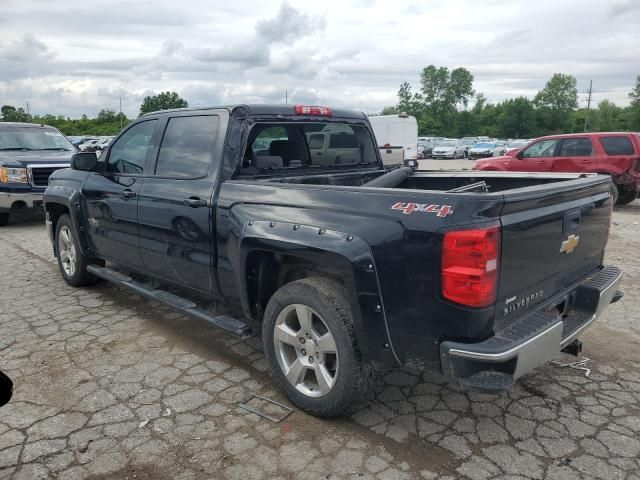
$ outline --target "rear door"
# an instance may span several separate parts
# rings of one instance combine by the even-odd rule
[[[148,158],[153,148],[152,142],[154,131],[158,123],[158,119],[149,119],[132,125],[118,137],[108,151],[103,173],[91,173],[81,189],[87,212],[87,223],[85,227],[89,233],[89,237],[99,256],[120,263],[136,268],[142,267],[139,245],[138,212],[137,205],[139,193],[144,180],[143,171]]]
[[[595,150],[590,137],[573,137],[571,138],[564,138],[560,141],[554,161],[552,170],[558,172],[595,172],[597,164]]]
[[[498,296],[495,321],[496,329],[548,298],[549,298],[596,269],[601,265],[608,234],[611,202],[609,179],[593,175],[591,179],[580,179],[511,190],[504,193],[505,205],[501,213],[502,241]]]
[[[163,127],[163,135],[153,163],[153,167],[142,188],[139,201],[140,246],[142,259],[147,270],[164,278],[170,279],[176,283],[208,293],[214,289],[212,270],[214,263],[214,224],[212,216],[214,209],[214,187],[222,152],[226,122],[228,115],[227,111],[212,110],[201,113],[177,114],[169,117]]]
[[[513,157],[511,164],[510,170],[517,171],[540,172],[549,172],[552,170],[555,154],[559,141],[558,139],[542,139],[532,144],[522,151],[522,158]]]

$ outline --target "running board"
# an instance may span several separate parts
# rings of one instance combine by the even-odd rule
[[[99,277],[109,281],[117,285],[127,288],[144,297],[161,302],[183,313],[196,317],[224,330],[242,338],[251,337],[251,329],[247,324],[239,320],[226,315],[222,315],[212,316],[210,312],[197,306],[194,302],[169,292],[162,290],[154,289],[135,281],[130,277],[126,275],[108,268],[101,267],[94,265],[88,265],[87,271]]]

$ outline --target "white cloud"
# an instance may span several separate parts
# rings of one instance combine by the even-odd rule
[[[0,102],[21,105],[28,101],[35,112],[71,115],[94,114],[101,108],[117,108],[121,97],[126,114],[136,115],[144,94],[175,89],[194,106],[239,102],[282,102],[287,92],[291,102],[325,103],[373,112],[395,103],[398,85],[405,80],[418,86],[420,69],[429,64],[468,68],[475,77],[474,88],[494,101],[517,95],[533,96],[556,71],[575,75],[582,92],[593,78],[596,100],[608,98],[623,106],[640,70],[636,55],[640,48],[640,2],[633,0],[568,0],[561,2],[554,0],[490,0],[480,3],[469,0],[414,1],[334,0],[313,3],[302,0],[239,0],[233,2],[190,0],[140,0],[93,0],[88,9],[86,1],[44,2],[36,0],[4,0],[0,22]]]

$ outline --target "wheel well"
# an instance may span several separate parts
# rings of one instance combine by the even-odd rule
[[[64,214],[70,214],[69,210],[66,206],[59,204],[52,203],[48,203],[45,208],[49,215],[49,219],[52,223],[52,228],[54,233],[56,230],[57,222],[60,217]]]
[[[344,284],[347,273],[345,269],[345,260],[340,260],[337,255],[329,254],[322,254],[315,258],[305,258],[292,255],[266,251],[253,251],[248,255],[246,265],[247,294],[250,308],[254,318],[261,321],[263,312],[270,298],[281,286],[294,281],[313,276],[323,276]]]

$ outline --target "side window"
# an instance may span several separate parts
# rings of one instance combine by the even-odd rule
[[[586,138],[575,138],[571,139],[563,139],[560,150],[558,156],[562,157],[581,156],[588,156],[592,155],[592,144],[590,139]]]
[[[130,128],[119,137],[110,149],[108,161],[106,167],[107,172],[134,174],[142,174],[144,165],[151,142],[152,135],[157,121],[155,119],[136,124]]]
[[[628,137],[620,136],[613,137],[601,137],[600,141],[607,155],[634,155],[634,149],[630,139]]]
[[[321,133],[317,134],[310,134],[308,137],[308,142],[309,148],[315,150],[323,148],[325,139],[325,135]]]
[[[204,116],[174,117],[170,118],[164,133],[158,156],[155,175],[177,178],[194,178],[206,176],[212,159],[214,143],[216,141],[219,123],[219,117],[214,115]]]
[[[523,158],[546,157],[552,157],[556,148],[557,140],[543,140],[532,145],[523,151]]]

